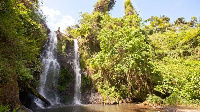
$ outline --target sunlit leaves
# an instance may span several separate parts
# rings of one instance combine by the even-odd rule
[[[125,12],[125,16],[132,15],[136,13],[136,12],[131,2],[131,0],[125,0],[124,5]]]
[[[45,20],[41,20],[44,18],[37,12],[38,7],[34,7],[37,5],[36,0],[34,2],[34,4],[29,1],[24,1],[6,0],[8,1],[2,0],[4,9],[0,14],[1,16],[0,31],[1,29],[0,37],[1,35],[0,44],[0,54],[2,54],[0,58],[0,60],[4,60],[8,59],[11,61],[7,62],[11,65],[8,67],[13,67],[13,73],[16,73],[21,80],[32,79],[32,74],[28,68],[38,65],[32,65],[35,61],[37,56],[38,56],[47,36],[46,34],[46,30],[41,24],[45,25],[46,24],[41,21],[45,22]],[[33,17],[38,17],[37,19]],[[19,65],[19,62],[21,66],[17,66]]]
[[[200,86],[198,82],[200,75],[199,68],[199,64],[198,50],[200,41],[199,38],[200,31],[198,27],[197,27],[199,23],[196,20],[194,16],[191,21],[187,22],[182,18],[178,18],[175,22],[175,24],[169,22],[166,17],[167,21],[163,21],[163,17],[152,17],[149,19],[150,23],[143,28],[148,32],[150,28],[155,33],[149,33],[150,40],[155,52],[154,57],[155,55],[153,62],[156,67],[161,73],[163,79],[160,83],[160,85],[156,86],[155,90],[159,92],[168,97],[163,100],[163,103],[170,104],[180,104],[199,103],[199,90]]]
[[[98,0],[98,1],[94,6],[94,11],[98,11],[102,13],[104,13],[108,11],[112,10],[112,9],[114,6],[116,1],[114,0]]]
[[[101,24],[102,28],[98,34],[98,40],[100,41],[100,45],[101,51],[95,54],[94,58],[89,59],[89,64],[95,74],[94,77],[96,84],[102,94],[102,95],[112,97],[119,99],[126,97],[136,97],[141,100],[145,99],[145,94],[148,93],[147,87],[144,86],[147,80],[143,78],[148,77],[153,74],[153,66],[149,63],[148,62],[150,57],[149,56],[150,45],[145,42],[146,37],[143,35],[138,22],[140,22],[140,18],[135,15],[131,15],[126,18],[113,18],[108,15],[104,15],[102,19]],[[109,92],[110,90],[115,91],[117,95],[115,97]],[[142,86],[135,84],[131,81],[139,81]],[[115,87],[116,89],[103,90],[108,86],[111,88]],[[143,91],[143,95],[139,95],[141,91]],[[126,90],[123,86],[127,86]],[[107,86],[106,84],[101,82],[106,82]],[[140,88],[143,88],[143,90],[139,89]],[[139,77],[144,77],[139,79]],[[137,87],[138,89],[133,89]]]

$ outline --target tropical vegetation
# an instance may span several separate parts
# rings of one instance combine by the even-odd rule
[[[40,58],[40,52],[47,39],[48,29],[45,21],[45,17],[39,12],[39,7],[38,0],[1,0],[0,3],[0,42],[0,104],[9,106],[4,109],[8,108],[12,109],[16,108],[20,108],[21,104],[19,98],[19,93],[25,90],[24,86],[26,83],[30,83],[30,85],[34,85],[35,79],[34,77],[39,76],[41,67]]]
[[[200,24],[196,17],[192,17],[190,22],[188,22],[182,17],[173,22],[170,22],[170,18],[166,16],[153,16],[146,20],[143,21],[133,6],[130,0],[125,0],[124,5],[125,13],[124,17],[115,18],[108,14],[111,8],[112,9],[114,5],[108,5],[113,1],[107,0],[100,0],[94,5],[94,10],[91,14],[87,13],[83,13],[80,22],[79,27],[68,28],[66,29],[67,33],[74,37],[80,37],[79,41],[81,56],[81,61],[82,69],[89,71],[96,89],[100,92],[105,101],[110,100],[118,101],[129,98],[133,102],[144,101],[146,100],[152,103],[159,102],[163,104],[199,104],[200,98],[200,82],[199,84],[200,76],[200,34]]]
[[[79,24],[65,29],[67,33],[64,37],[60,38],[57,47],[57,52],[65,57],[66,46],[71,46],[72,38],[77,38],[79,42],[80,60],[82,71],[87,71],[88,75],[83,77],[82,86],[87,87],[92,83],[94,87],[102,96],[103,102],[112,101],[119,103],[120,101],[135,102],[140,102],[147,101],[154,104],[171,104],[175,105],[184,104],[200,104],[200,20],[192,16],[190,22],[181,17],[174,21],[170,21],[170,18],[164,15],[159,17],[153,16],[146,20],[143,20],[135,9],[130,0],[124,0],[124,16],[116,18],[111,16],[109,13],[114,7],[116,0],[98,0],[94,7],[93,13],[83,13]],[[23,104],[20,99],[20,95],[32,87],[36,87],[41,71],[40,54],[50,32],[46,24],[45,18],[39,10],[39,0],[1,0],[0,3],[0,111],[15,111],[21,108]],[[58,89],[61,91],[66,91],[66,87],[74,78],[69,69],[63,68],[60,72],[59,84]],[[67,45],[66,41],[70,41],[70,45]],[[87,88],[85,91],[89,91]]]

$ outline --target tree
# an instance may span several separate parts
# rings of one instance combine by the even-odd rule
[[[191,21],[187,23],[191,26],[189,27],[196,27],[197,23],[197,17],[191,17]]]
[[[81,59],[86,64],[86,69],[90,72],[94,82],[95,86],[105,99],[103,100],[121,100],[127,98],[133,99],[138,101],[142,101],[146,98],[147,94],[151,92],[154,85],[156,85],[156,82],[153,77],[158,74],[153,73],[153,67],[149,61],[150,47],[148,43],[148,38],[142,33],[141,26],[141,18],[135,13],[124,18],[114,18],[107,13],[102,13],[97,11],[90,14],[86,13],[82,15],[83,19],[79,22],[81,23],[80,28],[76,28],[70,31],[72,35],[76,37],[81,36],[81,39],[79,39],[79,43],[81,55]]]
[[[99,0],[94,6],[94,11],[98,11],[102,13],[104,13],[108,11],[112,10],[112,9],[114,6],[116,1],[114,0]]]
[[[131,2],[131,0],[125,0],[124,5],[125,12],[125,16],[132,15],[136,13],[134,8]]]
[[[33,73],[39,69],[40,63],[37,57],[38,57],[43,46],[46,40],[47,34],[47,28],[43,16],[37,12],[38,8],[37,0],[28,1],[26,0],[2,0],[1,3],[1,11],[0,15],[1,19],[0,24],[0,103],[4,105],[9,105],[11,109],[17,108],[21,106],[19,98],[19,90],[20,92],[18,81],[30,82],[33,78]]]
[[[150,22],[150,24],[147,28],[147,25],[146,28],[150,31],[157,32],[155,33],[161,32],[161,33],[165,32],[169,30],[170,30],[174,29],[172,28],[170,22],[169,24],[170,18],[164,15],[160,17],[156,16],[155,17],[153,16],[146,20],[145,22]]]

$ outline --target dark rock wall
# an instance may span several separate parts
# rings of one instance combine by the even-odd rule
[[[67,104],[73,104],[74,93],[75,79],[75,73],[73,67],[74,69],[74,43],[72,39],[70,40],[66,40],[65,42],[66,46],[65,49],[65,53],[58,53],[58,57],[57,58],[59,63],[61,67],[60,80],[64,80],[65,82],[65,84],[61,84],[58,86],[66,86],[64,90],[63,89],[59,91],[60,95],[60,99],[62,103]],[[81,71],[82,75],[81,81],[82,79],[81,92],[82,96],[81,97],[81,103],[85,104],[94,103],[99,103],[103,100],[101,100],[101,96],[98,92],[97,94],[97,90],[94,89],[91,77],[87,71],[88,70]],[[58,40],[60,40],[65,37],[62,37],[62,34],[58,34]],[[63,77],[63,70],[67,71],[68,72],[64,73],[65,76]],[[70,76],[71,74],[72,76],[72,77]],[[61,79],[64,78],[66,79]],[[68,85],[65,85],[66,84]]]
[[[74,77],[69,79],[65,79],[63,80],[68,80],[68,81],[64,83],[67,83],[66,88],[65,90],[61,90],[59,91],[60,95],[60,99],[62,103],[69,104],[71,104],[73,102],[75,81],[74,79],[75,75],[74,76],[73,64],[74,56],[74,52],[73,41],[66,41],[66,47],[65,54],[59,53],[58,52],[58,56],[57,58],[60,65],[61,70],[60,70],[62,73],[62,70],[67,69],[70,74],[72,74],[72,77]],[[68,78],[70,76],[64,76]],[[70,75],[66,73],[65,75]],[[64,79],[60,79],[58,80],[62,80]],[[64,85],[59,85],[62,86]],[[64,78],[63,76],[62,78]]]

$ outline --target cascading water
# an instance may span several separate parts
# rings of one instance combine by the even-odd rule
[[[81,72],[79,60],[78,47],[78,43],[77,39],[74,39],[74,50],[75,54],[74,63],[74,70],[76,79],[75,80],[75,87],[74,100],[74,104],[81,104],[81,100],[80,102],[81,96],[81,89],[80,91],[81,85],[81,77],[80,70]]]
[[[40,77],[40,85],[38,91],[41,95],[45,97],[51,104],[52,105],[60,104],[58,95],[57,94],[56,87],[57,89],[57,83],[56,83],[58,79],[59,75],[60,66],[58,62],[57,61],[56,51],[57,45],[57,37],[55,32],[51,32],[51,33],[47,42],[46,42],[44,51],[42,53],[41,57],[42,59],[43,69],[42,73]],[[40,107],[43,107],[44,104],[43,103],[40,99],[36,99],[35,103]]]

